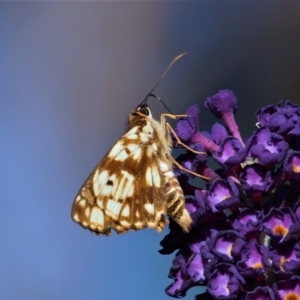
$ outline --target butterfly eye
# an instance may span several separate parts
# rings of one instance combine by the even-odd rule
[[[139,108],[138,107],[138,111],[143,114],[147,116],[149,116],[151,114],[149,108],[147,106],[143,106]]]

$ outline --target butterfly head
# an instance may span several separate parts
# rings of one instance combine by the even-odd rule
[[[147,103],[149,97],[155,96],[151,94],[148,94],[146,98],[141,102],[131,114],[142,118],[148,117],[152,118],[152,114],[150,109]],[[155,97],[157,98],[156,95]]]
[[[146,99],[144,100],[143,100],[141,104],[140,104],[129,114],[128,123],[128,130],[136,126],[142,126],[146,125],[147,120],[145,119],[150,118],[152,119],[152,114],[150,109],[147,104],[147,99]]]
[[[149,117],[153,118],[152,117],[152,114],[148,105],[147,106],[147,102],[146,100],[148,99],[144,100],[135,110],[135,114],[136,113],[141,116],[142,115]]]

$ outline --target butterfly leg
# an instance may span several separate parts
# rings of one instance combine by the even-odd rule
[[[177,141],[177,145],[181,145],[182,146],[191,152],[198,155],[200,154],[208,156],[207,155],[207,153],[199,151],[197,151],[191,148],[187,145],[181,141],[177,134],[170,124],[167,122],[166,121],[166,126],[168,129],[172,134],[176,140]]]
[[[180,140],[180,139],[175,131],[169,123],[165,121],[165,117],[168,117],[173,119],[184,118],[188,116],[186,115],[180,115],[166,114],[162,114],[161,117],[161,123],[165,123],[166,128],[170,131],[176,140],[178,145],[180,145],[187,149],[189,151],[197,155],[201,154],[203,155],[207,155],[207,153],[203,152],[197,151],[191,148]],[[187,172],[195,176],[205,180],[209,180],[210,182],[210,178],[207,177],[196,173],[192,171],[185,168],[180,164],[172,157],[170,157],[170,158],[175,166],[179,169]]]
[[[161,117],[161,124],[165,123],[165,125],[172,134],[176,140],[178,145],[180,145],[182,146],[193,153],[197,154],[197,155],[201,154],[203,155],[207,155],[207,153],[203,152],[197,151],[191,148],[187,145],[181,141],[174,129],[172,127],[165,119],[167,117],[171,118],[175,120],[181,118],[187,118],[187,115],[180,115],[166,114],[162,114]]]
[[[193,175],[202,179],[210,181],[212,179],[205,176],[198,174],[184,167],[179,163],[172,157],[169,158],[171,159],[173,164],[179,169],[183,171],[187,172]]]

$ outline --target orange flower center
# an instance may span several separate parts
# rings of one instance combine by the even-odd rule
[[[300,170],[299,166],[293,164],[292,166],[293,172],[298,173],[300,172]]]
[[[287,235],[288,231],[288,229],[282,225],[276,225],[274,229],[274,233],[279,234],[280,234],[284,237]]]
[[[300,299],[299,295],[293,292],[289,292],[284,298],[284,300],[300,300]]]
[[[256,263],[251,266],[255,269],[262,268],[263,266],[261,262],[258,262]]]

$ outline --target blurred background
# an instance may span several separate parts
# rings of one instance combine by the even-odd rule
[[[174,113],[184,113],[189,105],[197,103],[201,109],[201,130],[209,130],[216,120],[203,106],[205,99],[221,89],[232,89],[239,99],[236,119],[245,138],[255,129],[255,111],[265,104],[274,104],[285,98],[299,104],[300,94],[300,1],[213,1],[183,2],[0,2],[0,114],[1,146],[0,291],[0,299],[100,299],[105,300],[170,299],[163,290],[173,281],[167,277],[174,255],[163,256],[158,253],[160,241],[168,231],[158,234],[153,229],[109,237],[98,237],[72,222],[70,215],[73,199],[84,180],[110,147],[124,132],[128,114],[143,100],[174,56],[184,51],[190,51],[171,70],[154,93],[162,98]],[[150,104],[156,118],[165,110],[155,99]],[[186,299],[194,299],[194,295],[201,292],[201,288],[195,287],[188,292]]]

